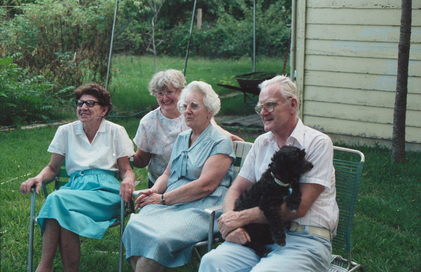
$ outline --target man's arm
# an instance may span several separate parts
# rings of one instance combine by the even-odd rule
[[[296,212],[292,212],[286,207],[286,203],[283,204],[281,208],[281,213],[282,217],[285,221],[289,221],[295,219],[305,216],[309,209],[310,209],[314,202],[324,190],[324,186],[318,184],[310,183],[300,183],[301,197],[301,202]]]
[[[250,238],[247,233],[242,227],[251,223],[266,223],[267,221],[262,211],[257,207],[240,211],[233,211],[236,199],[241,195],[241,193],[251,187],[252,183],[246,179],[240,176],[238,176],[227,193],[224,203],[224,212],[218,220],[219,226],[219,230],[221,233],[223,238],[229,241],[244,244],[250,241]],[[307,183],[302,183],[300,186],[302,197],[300,205],[296,212],[292,212],[287,208],[285,202],[280,208],[283,218],[287,221],[302,217],[304,216],[324,189],[323,185]]]
[[[233,211],[234,209],[235,202],[241,194],[252,186],[252,182],[238,175],[237,177],[225,196],[224,205],[224,213],[220,216],[218,220],[219,226],[219,230],[225,239],[229,233],[236,229],[248,224],[253,223],[265,223],[266,219],[261,210],[257,207],[240,211]]]

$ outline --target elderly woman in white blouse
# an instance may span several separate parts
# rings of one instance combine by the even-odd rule
[[[67,172],[70,177],[69,182],[49,195],[45,201],[37,218],[42,231],[42,255],[37,271],[52,271],[54,257],[58,246],[61,252],[64,271],[78,271],[80,260],[80,243],[79,236],[101,239],[110,225],[114,223],[120,211],[120,194],[125,200],[129,200],[134,189],[134,174],[130,166],[128,158],[133,155],[133,145],[124,128],[104,119],[111,109],[111,100],[110,93],[100,85],[93,83],[81,86],[74,91],[76,99],[76,113],[79,120],[59,127],[48,149],[51,154],[50,162],[38,175],[23,182],[20,187],[21,193],[29,193],[33,186],[39,192],[42,183],[55,177],[64,161]],[[117,171],[122,179],[121,184],[116,177]]]

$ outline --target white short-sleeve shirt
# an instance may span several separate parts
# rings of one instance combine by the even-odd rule
[[[129,157],[134,154],[133,144],[128,135],[124,127],[103,119],[101,124],[92,142],[90,143],[84,131],[82,122],[78,121],[63,125],[58,128],[54,137],[48,148],[48,152],[55,153],[65,156],[66,172],[70,175],[75,172],[90,169],[98,169],[118,171],[117,159],[125,156]]]
[[[163,173],[169,161],[173,145],[179,133],[189,128],[188,127],[185,122],[183,114],[173,119],[165,117],[161,112],[159,107],[144,116],[140,121],[138,129],[133,140],[138,149],[151,154],[151,158],[148,167],[148,177],[153,183]]]
[[[326,135],[316,130],[304,125],[300,119],[290,136],[287,140],[286,145],[295,146],[305,150],[306,154],[305,158],[313,164],[313,168],[301,177],[300,182],[305,183],[314,183],[324,186],[324,190],[316,200],[308,211],[304,217],[293,220],[300,224],[327,228],[333,232],[335,231],[338,221],[339,210],[336,201],[335,174],[333,163],[333,145],[331,139]],[[257,138],[247,156],[243,166],[240,171],[239,175],[253,183],[258,181],[262,175],[267,169],[273,155],[279,148],[271,131],[267,132]]]

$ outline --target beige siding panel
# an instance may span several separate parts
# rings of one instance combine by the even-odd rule
[[[311,85],[317,86],[340,87],[356,89],[371,90],[390,91],[395,92],[396,86],[396,76],[359,74],[349,73],[341,73],[317,71],[305,71],[305,78],[306,86]],[[408,92],[411,93],[421,94],[421,77],[412,77],[408,79]]]
[[[401,14],[400,9],[344,9],[308,8],[307,13],[307,23],[312,24],[347,25],[369,25],[392,26],[400,26],[400,18]],[[421,10],[413,10],[412,19],[412,26],[421,26]]]
[[[308,102],[313,101],[336,103],[364,106],[394,108],[395,98],[395,92],[388,92],[372,90],[362,90],[342,88],[321,87],[315,86],[306,86],[306,90],[304,98],[304,101]],[[419,111],[419,115],[414,117],[420,119],[421,119],[421,94],[408,94],[407,101],[407,110]]]
[[[307,0],[298,0],[297,3],[296,19],[297,17],[296,26],[296,35],[297,39],[296,46],[296,62],[295,60],[296,68],[295,66],[296,71],[291,71],[293,73],[295,72],[296,82],[298,89],[303,90],[304,82],[305,55],[306,40],[305,35],[306,37],[306,10],[307,10],[306,6]],[[300,92],[299,95],[300,100],[302,100],[302,92]],[[300,106],[300,112],[302,112],[302,103]]]
[[[327,118],[316,117],[310,116],[305,116],[304,123],[309,126],[322,131],[328,134],[330,133],[335,134],[340,134],[363,137],[378,139],[386,139],[390,140],[392,136],[392,125],[386,124],[366,123],[362,123],[358,121],[343,120]],[[406,141],[413,143],[421,143],[421,128],[411,127],[406,127]]]
[[[308,0],[307,7],[316,8],[360,8],[373,9],[373,8],[377,9],[382,8],[401,8],[401,0],[380,0],[382,1],[376,0]],[[416,0],[412,1],[413,9],[421,8],[421,1]]]
[[[397,26],[378,26],[344,25],[331,25],[311,24],[307,24],[307,39],[322,40],[337,40],[381,42],[399,42],[399,38],[400,28]],[[421,27],[415,27],[412,29],[411,40],[412,43],[421,43]]]
[[[306,70],[314,70],[334,72],[347,72],[369,74],[397,75],[397,59],[383,59],[347,57],[341,57],[317,55],[306,55]],[[419,61],[410,61],[409,66],[409,76],[421,76],[421,60]]]
[[[366,106],[349,105],[345,104],[309,101],[305,103],[305,109],[304,116],[315,116],[327,118],[346,120],[359,121],[363,124],[367,122],[372,123],[389,124],[393,124],[393,108],[368,107]],[[407,117],[406,122],[407,126],[417,127],[421,128],[421,112],[415,111],[407,110]]]
[[[377,58],[384,58],[397,59],[398,51],[398,45],[395,43],[378,43],[364,42],[342,41],[313,40],[312,40],[306,40],[306,54],[317,55],[340,56],[358,57]],[[421,44],[411,44],[410,55],[410,60],[421,60]],[[421,66],[416,70],[421,71]]]

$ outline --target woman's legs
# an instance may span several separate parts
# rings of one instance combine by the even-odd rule
[[[80,262],[80,240],[78,235],[66,229],[60,227],[60,250],[64,271],[67,272],[78,271],[79,266]]]
[[[46,219],[45,228],[42,238],[42,248],[41,259],[39,264],[36,270],[38,272],[43,272],[52,271],[52,268],[57,246],[59,242],[60,231],[60,227],[56,220],[50,219]]]
[[[137,272],[161,272],[165,271],[165,267],[151,259],[146,258],[144,257],[134,256],[130,258],[130,262],[134,271]]]
[[[42,248],[41,259],[36,271],[39,272],[45,272],[52,271],[54,259],[58,244],[60,247],[60,253],[61,253],[64,271],[69,272],[78,270],[80,261],[80,245],[79,236],[74,233],[67,230],[61,227],[56,220],[52,219],[46,219],[45,228],[42,239]]]

